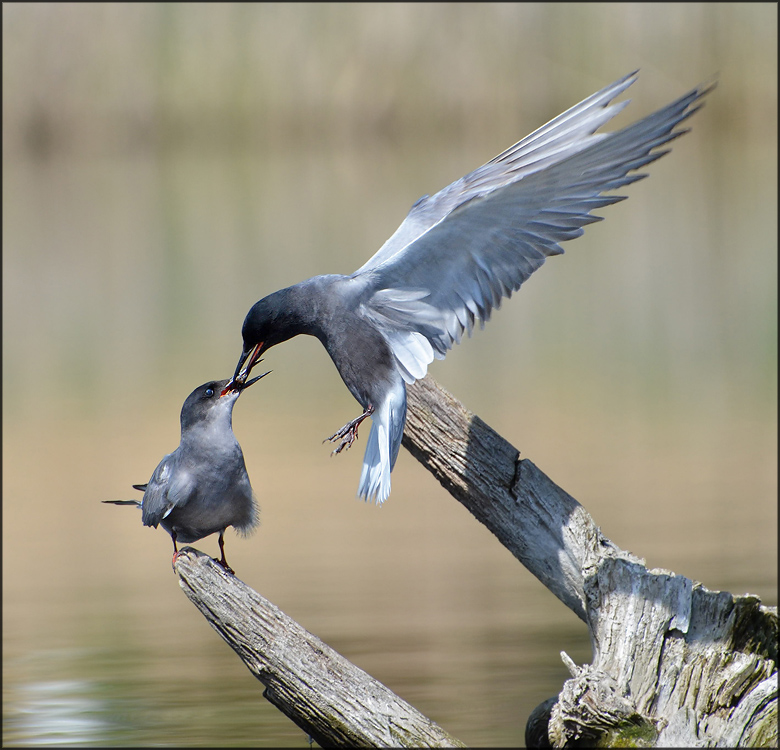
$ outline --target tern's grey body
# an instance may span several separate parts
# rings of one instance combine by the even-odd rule
[[[198,387],[187,397],[181,411],[181,439],[178,448],[160,461],[147,484],[133,486],[144,492],[142,501],[103,501],[118,504],[135,504],[141,507],[143,525],[154,527],[161,525],[171,536],[177,553],[177,542],[191,543],[217,532],[222,556],[220,563],[229,571],[224,552],[224,531],[230,526],[243,533],[249,533],[258,523],[258,508],[246,469],[242,450],[232,430],[232,410],[240,393],[259,378],[255,378],[245,384],[228,388],[229,380],[213,381]]]
[[[329,439],[341,441],[336,452],[352,444],[361,421],[371,414],[373,425],[368,440],[357,494],[382,503],[390,493],[390,474],[399,451],[406,415],[406,385],[425,375],[429,362],[444,355],[478,321],[483,324],[505,296],[509,297],[549,256],[563,253],[559,243],[582,235],[584,226],[601,219],[590,212],[624,198],[602,194],[641,179],[645,174],[631,174],[668,152],[659,148],[686,131],[676,127],[696,111],[711,86],[699,87],[664,108],[615,133],[594,133],[628,103],[609,104],[636,80],[636,72],[621,79],[563,113],[486,164],[433,195],[418,199],[399,228],[372,258],[353,274],[318,276],[264,297],[251,308],[242,324],[243,349],[233,380],[244,381],[261,354],[269,348],[301,333],[315,336],[323,343],[351,393],[364,408],[363,414]]]

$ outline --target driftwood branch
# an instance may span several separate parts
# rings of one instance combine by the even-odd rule
[[[587,619],[583,571],[604,546],[612,547],[582,506],[527,460],[520,460],[518,450],[428,377],[408,388],[409,408],[403,444],[440,482],[461,503],[500,540],[526,568],[582,619]]]
[[[762,606],[757,598],[710,591],[698,583],[664,570],[648,570],[642,561],[607,540],[584,508],[496,433],[427,377],[408,388],[409,409],[403,445],[482,523],[590,629],[594,652],[592,664],[580,668],[561,654],[572,675],[559,695],[535,709],[526,728],[528,745],[669,746],[777,746],[777,610]],[[265,696],[323,746],[453,746],[461,743],[306,631],[255,592],[190,548],[175,563],[184,591],[266,687]]]
[[[642,561],[607,540],[584,508],[527,460],[520,460],[518,451],[428,377],[408,389],[410,407],[403,444],[434,474],[441,484],[501,541],[544,585],[588,624],[594,651],[592,664],[579,669],[562,653],[572,675],[557,699],[536,711],[526,739],[537,745],[547,740],[556,746],[602,742],[607,746],[636,741],[646,746],[698,747],[703,746],[777,746],[777,656],[778,630],[777,609],[763,607],[756,597],[709,591],[700,584],[665,570],[648,570]]]
[[[323,747],[464,747],[464,745],[376,680],[339,654],[233,575],[229,574],[214,559],[188,546],[176,557],[175,568],[183,590],[212,626],[235,651],[251,671],[265,686],[264,696]]]

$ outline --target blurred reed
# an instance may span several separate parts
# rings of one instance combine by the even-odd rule
[[[519,114],[552,115],[622,74],[627,54],[643,66],[677,69],[688,86],[719,72],[716,61],[725,48],[740,69],[727,71],[747,85],[719,92],[718,112],[724,117],[744,117],[771,129],[776,57],[766,54],[767,46],[776,48],[777,7],[772,4],[687,3],[658,6],[654,4],[377,4],[46,3],[3,5],[4,106],[4,157],[55,151],[98,152],[187,146],[237,148],[265,139],[296,142],[334,140],[352,143],[358,137],[393,136],[413,128],[419,136],[437,137],[490,123],[516,133]],[[661,75],[644,80],[643,99],[652,101],[653,86],[664,85]],[[583,70],[593,79],[582,83]]]

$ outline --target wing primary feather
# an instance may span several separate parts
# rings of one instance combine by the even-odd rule
[[[648,173],[638,171],[670,152],[668,144],[689,130],[678,126],[702,107],[702,99],[715,84],[702,85],[642,119],[610,134],[594,132],[629,103],[612,101],[636,81],[636,70],[575,105],[475,170],[431,196],[418,200],[400,227],[370,260],[351,276],[365,278],[376,291],[362,305],[368,315],[381,314],[387,329],[400,331],[394,339],[406,382],[421,376],[433,356],[440,358],[465,335],[471,335],[477,319],[482,326],[505,297],[509,297],[551,256],[564,253],[559,243],[581,236],[585,227],[604,218],[591,212],[626,199],[624,195],[603,194],[644,179]],[[431,348],[421,348],[412,333],[425,337]]]

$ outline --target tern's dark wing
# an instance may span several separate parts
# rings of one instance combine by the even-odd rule
[[[178,463],[178,451],[165,456],[155,470],[145,489],[142,505],[142,520],[144,525],[156,527],[175,507],[184,505],[190,498],[195,488],[194,483],[189,473]]]
[[[476,319],[484,323],[504,297],[509,297],[550,256],[564,252],[558,243],[581,236],[585,225],[602,219],[590,211],[623,200],[624,196],[602,194],[643,178],[645,173],[629,174],[666,154],[661,146],[687,131],[676,127],[699,108],[701,98],[714,87],[701,85],[664,108],[619,131],[602,134],[593,133],[628,103],[608,104],[637,78],[632,73],[576,105],[486,164],[431,197],[421,199],[387,243],[355,274],[373,290],[363,303],[362,312],[386,334],[407,383],[424,376],[429,363],[460,341],[464,331],[470,334]]]

